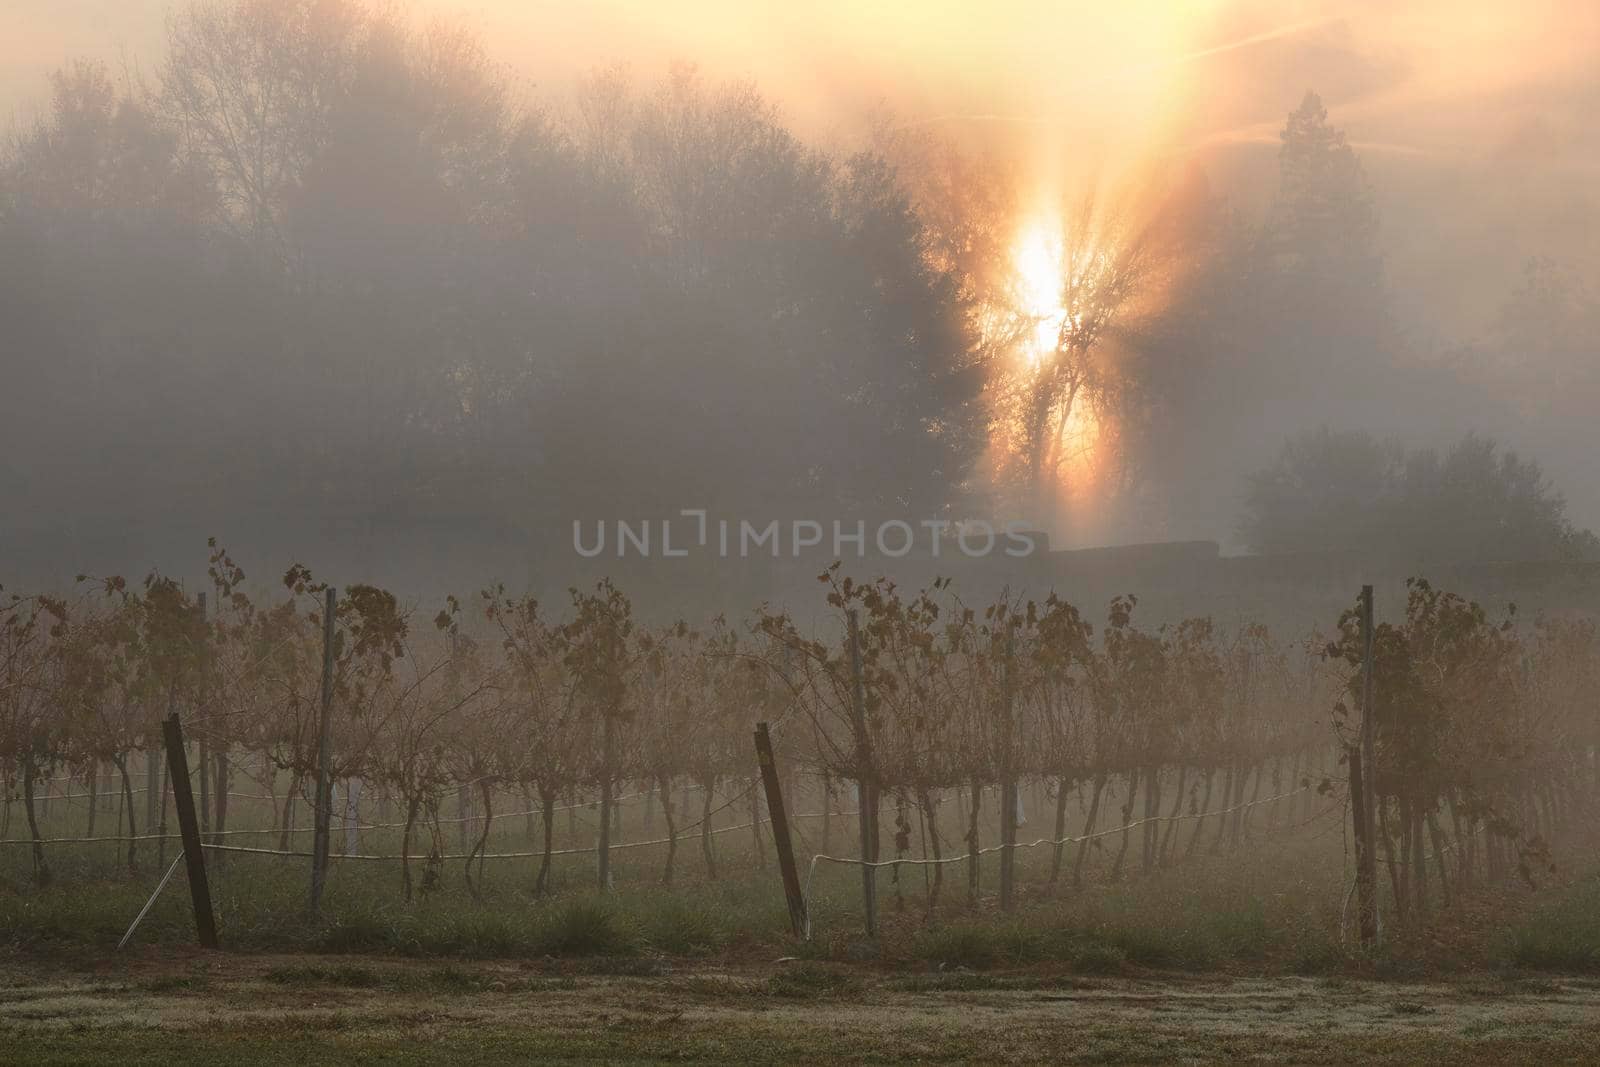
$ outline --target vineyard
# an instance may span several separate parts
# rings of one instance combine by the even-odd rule
[[[914,594],[828,570],[817,587],[837,624],[802,633],[790,616],[763,606],[744,621],[644,626],[624,593],[605,581],[555,610],[497,587],[445,602],[434,615],[370,585],[336,589],[294,565],[274,600],[252,600],[236,562],[214,547],[203,591],[166,579],[81,578],[72,596],[6,594],[0,630],[0,750],[5,776],[0,898],[19,941],[85,940],[108,949],[162,876],[175,871],[181,846],[162,725],[177,720],[223,944],[250,939],[253,925],[306,914],[306,873],[312,871],[311,925],[295,928],[306,945],[363,945],[351,908],[400,927],[442,898],[457,918],[565,908],[563,921],[608,923],[595,900],[647,901],[682,888],[744,916],[732,939],[785,940],[779,869],[793,838],[792,932],[821,953],[887,927],[933,932],[1116,886],[1184,886],[1185,870],[1285,864],[1317,871],[1309,897],[1331,943],[1356,954],[1349,756],[1361,748],[1363,633],[1354,608],[1320,634],[1286,638],[1255,625],[1226,629],[1203,617],[1147,627],[1133,595],[1115,599],[1097,620],[1055,594],[968,606],[946,581]],[[1373,629],[1371,667],[1376,848],[1383,926],[1402,930],[1487,886],[1536,883],[1564,861],[1557,844],[1591,813],[1600,783],[1599,636],[1589,622],[1493,620],[1475,604],[1414,581],[1402,616]],[[193,938],[180,881],[140,938]],[[37,917],[67,895],[115,902],[84,927]],[[547,930],[547,951],[608,952],[613,942]],[[765,788],[751,733],[760,721],[773,746],[772,788]],[[675,937],[659,932],[628,944],[672,953]]]

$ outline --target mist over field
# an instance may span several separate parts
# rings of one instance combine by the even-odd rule
[[[1600,7],[1591,1],[757,4],[720,0],[0,0],[0,1060],[26,1062],[1584,1062],[1600,1047],[1600,479]]]

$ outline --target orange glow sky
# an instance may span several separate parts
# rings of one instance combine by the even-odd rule
[[[1600,5],[1590,0],[1404,0],[1383,3],[1319,0],[1200,0],[1117,4],[1006,0],[981,5],[943,0],[892,3],[828,0],[807,4],[642,0],[398,0],[399,9],[463,20],[481,31],[496,58],[540,101],[561,101],[573,80],[593,68],[621,63],[648,80],[679,59],[698,63],[710,77],[753,78],[804,135],[824,143],[854,144],[875,107],[1022,158],[1042,186],[1070,185],[1076,175],[1138,160],[1199,158],[1228,189],[1247,198],[1267,186],[1278,128],[1307,88],[1316,88],[1361,151],[1382,198],[1474,198],[1469,215],[1415,222],[1391,207],[1392,262],[1402,276],[1432,268],[1426,250],[1444,234],[1494,250],[1544,254],[1549,244],[1600,245],[1592,232],[1573,233],[1573,205],[1600,176]],[[0,0],[0,118],[25,116],[45,101],[44,75],[71,55],[90,55],[152,76],[159,66],[166,0]],[[1438,310],[1448,317],[1471,316],[1475,301],[1446,285]]]
[[[1463,129],[1496,118],[1481,112],[1525,109],[1542,89],[1586,80],[1593,91],[1600,48],[1600,6],[1586,0],[1307,2],[1250,3],[1231,0],[1119,4],[1003,0],[982,5],[944,0],[891,3],[828,0],[798,6],[713,0],[593,0],[583,3],[536,0],[416,0],[399,5],[423,16],[436,12],[478,26],[507,65],[544,88],[556,90],[589,67],[621,61],[648,76],[674,59],[695,60],[711,73],[751,77],[782,102],[791,119],[815,135],[849,127],[865,105],[881,99],[915,119],[1025,129],[1031,142],[1091,139],[1115,150],[1134,144],[1239,143],[1273,136],[1296,91],[1314,82],[1347,121],[1372,122],[1372,143],[1397,152],[1447,151]],[[43,74],[72,53],[131,60],[148,71],[157,64],[166,0],[4,0],[0,38],[0,108],[38,97]]]

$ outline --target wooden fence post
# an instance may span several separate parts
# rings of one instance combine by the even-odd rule
[[[315,805],[310,904],[312,912],[319,910],[328,859],[331,815],[331,707],[333,686],[336,591],[331,585],[326,591],[324,614],[324,649],[319,731],[318,764]]]
[[[862,873],[866,933],[870,938],[876,934],[875,868],[871,865],[878,860],[878,801],[875,775],[873,771],[870,736],[866,722],[862,658],[860,649],[858,615],[854,608],[847,612],[850,661],[852,676],[851,703],[855,740],[858,781],[858,809],[861,845]]]
[[[755,726],[754,739],[764,786],[774,842],[787,901],[792,931],[797,938],[804,935],[806,917],[805,904],[799,880],[779,777],[771,744],[768,723],[762,721]]]
[[[202,729],[199,733],[197,758],[199,765],[199,784],[200,794],[198,807],[199,817],[202,834],[209,835],[210,825],[210,798],[211,794],[210,771],[207,740],[208,729]],[[203,590],[197,594],[197,607],[203,630],[208,621],[207,594]],[[206,691],[202,688],[201,702],[203,707]],[[201,661],[209,668],[208,656]]]
[[[164,866],[168,835],[167,816],[167,800],[172,787],[170,756],[163,764],[162,769],[161,791],[158,800],[159,832],[158,851],[158,866]],[[169,717],[176,715],[175,704],[175,687],[169,687],[168,711]],[[163,731],[165,726],[163,721]]]
[[[206,872],[203,847],[190,784],[187,759],[179,716],[174,712],[163,722],[167,759],[178,821],[183,844],[183,852],[194,909],[198,938],[203,947],[211,949],[219,948]]]
[[[1359,786],[1361,803],[1351,805],[1358,821],[1356,834],[1358,867],[1357,880],[1360,929],[1363,945],[1375,945],[1382,934],[1377,902],[1376,857],[1377,834],[1376,817],[1376,723],[1373,686],[1374,658],[1374,601],[1372,585],[1363,585],[1361,592],[1359,610],[1362,641],[1362,715],[1359,760],[1352,759],[1352,794]]]
[[[1015,903],[1015,850],[1017,831],[1018,784],[1015,770],[1013,709],[1011,664],[1013,648],[1012,639],[1008,632],[1005,643],[1005,661],[1002,665],[1001,719],[1000,815],[1001,827],[1000,880],[1000,907],[1003,912],[1013,911]]]
[[[1376,939],[1374,897],[1375,884],[1373,878],[1376,872],[1375,863],[1370,868],[1367,861],[1375,843],[1367,837],[1366,798],[1364,783],[1364,769],[1360,744],[1355,744],[1348,747],[1349,787],[1356,859],[1356,890],[1358,902],[1358,927],[1363,946],[1371,947]]]

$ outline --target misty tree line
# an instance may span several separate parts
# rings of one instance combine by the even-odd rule
[[[424,619],[383,588],[342,588],[335,602],[330,767],[333,779],[360,783],[397,806],[401,823],[401,888],[408,900],[417,889],[411,856],[423,859],[423,889],[443,873],[442,801],[453,793],[479,797],[480,831],[464,864],[468,885],[487,848],[496,795],[522,795],[542,814],[536,891],[550,889],[555,814],[561,801],[599,798],[599,885],[609,886],[611,827],[623,788],[654,794],[668,831],[660,881],[673,880],[681,844],[697,838],[707,875],[718,874],[710,827],[718,789],[748,810],[759,855],[763,830],[752,784],[751,724],[769,720],[786,774],[820,778],[827,798],[848,782],[872,817],[867,855],[906,858],[916,818],[930,857],[956,858],[981,848],[986,790],[1029,787],[1055,799],[1051,879],[1081,882],[1092,833],[1112,858],[1111,877],[1163,867],[1275,827],[1291,833],[1340,810],[1360,648],[1353,613],[1339,619],[1333,641],[1287,641],[1256,625],[1225,632],[1207,617],[1146,629],[1131,596],[1114,599],[1100,628],[1064,599],[1006,596],[981,608],[966,606],[946,581],[909,596],[887,581],[856,583],[834,567],[819,577],[832,620],[804,634],[789,615],[760,608],[744,624],[637,624],[628,598],[609,582],[573,592],[560,615],[496,585]],[[285,573],[283,599],[259,603],[242,592],[243,573],[225,551],[213,549],[205,599],[164,577],[87,579],[73,599],[10,594],[0,612],[0,744],[7,820],[19,800],[37,879],[48,882],[50,852],[37,815],[38,782],[60,771],[95,786],[109,778],[119,796],[116,838],[130,872],[139,870],[141,837],[132,771],[140,754],[154,803],[161,718],[176,712],[193,744],[212,843],[228,843],[229,777],[259,766],[266,781],[288,774],[277,847],[288,850],[295,803],[317,778],[326,585],[299,564]],[[1384,847],[1401,913],[1426,905],[1429,880],[1448,896],[1478,878],[1534,877],[1559,829],[1591,806],[1600,785],[1600,726],[1591,697],[1600,665],[1600,634],[1592,623],[1548,622],[1520,632],[1468,602],[1414,582],[1404,621],[1380,626],[1376,640],[1377,792]],[[893,832],[878,851],[878,813],[893,809]],[[1077,793],[1085,820],[1069,826],[1068,796]],[[690,785],[701,788],[702,809],[684,810]],[[946,875],[933,870],[929,906],[936,902]],[[827,851],[834,803],[824,806],[823,849]],[[978,864],[970,863],[969,894],[976,899]]]
[[[599,73],[560,120],[521,103],[474,38],[446,27],[416,31],[352,4],[245,0],[178,11],[163,64],[150,86],[119,86],[103,68],[74,63],[54,77],[52,110],[6,151],[0,178],[0,315],[7,327],[7,433],[13,443],[48,436],[60,444],[5,473],[45,516],[147,518],[202,494],[211,513],[272,523],[283,514],[348,516],[378,525],[456,514],[552,531],[619,499],[649,515],[694,503],[799,515],[815,504],[937,513],[984,445],[980,390],[959,287],[924,258],[924,231],[887,163],[871,154],[831,155],[801,144],[751,88],[707,86],[685,69],[646,91]]]
[[[1291,438],[1274,463],[1249,477],[1240,534],[1258,552],[1325,551],[1409,566],[1480,561],[1600,561],[1600,538],[1567,518],[1565,498],[1551,486],[1538,463],[1503,449],[1492,439],[1471,433],[1445,451],[1411,448],[1361,432],[1335,432],[1325,428]]]
[[[508,545],[557,544],[573,515],[670,514],[688,504],[732,513],[957,516],[998,508],[1042,515],[1074,411],[1095,411],[1111,495],[1094,506],[1155,530],[1183,515],[1229,530],[1240,476],[1297,427],[1343,424],[1364,407],[1438,402],[1454,380],[1447,371],[1392,366],[1403,347],[1385,288],[1373,197],[1354,152],[1310,95],[1284,126],[1278,195],[1262,220],[1251,219],[1196,170],[1071,198],[1064,215],[1062,317],[1046,355],[1029,364],[1016,356],[1039,317],[1018,302],[1013,247],[1020,209],[1018,177],[931,134],[884,122],[858,152],[807,145],[752,86],[708,84],[685,68],[642,88],[617,73],[597,73],[568,101],[529,102],[470,34],[442,25],[419,30],[350,0],[224,0],[175,8],[164,55],[146,79],[70,61],[52,80],[50,108],[0,152],[0,320],[7,359],[0,495],[29,501],[31,516],[7,514],[11,543],[40,552],[70,544],[77,560],[125,556],[228,524],[272,547],[303,527],[384,533],[472,527]],[[1558,365],[1591,344],[1594,304],[1554,265],[1537,265],[1487,345]]]

